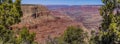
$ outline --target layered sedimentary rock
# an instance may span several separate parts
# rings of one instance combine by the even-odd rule
[[[48,15],[49,13],[49,11],[45,6],[41,5],[36,5],[24,4],[23,6],[22,4],[22,8],[21,6],[23,13],[23,15],[26,16],[32,16],[36,15],[36,17],[41,16]]]
[[[60,14],[58,11],[58,13],[54,11],[55,12],[48,10],[45,6],[39,5],[30,5],[26,4],[28,5],[22,5],[22,9],[23,13],[22,21],[18,24],[12,26],[15,30],[16,28],[20,29],[24,27],[27,27],[30,31],[31,32],[35,32],[36,34],[36,36],[35,40],[40,44],[45,44],[47,39],[48,39],[48,35],[49,36],[52,38],[57,37],[63,34],[67,27],[70,26],[75,26],[80,27],[85,29],[83,25],[81,24],[83,23],[77,22],[75,21],[68,16],[64,14]]]

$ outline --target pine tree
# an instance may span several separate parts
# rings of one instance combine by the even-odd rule
[[[21,0],[16,0],[14,4],[15,4],[16,9],[20,11],[18,11],[19,13],[21,18],[22,14],[21,5]]]
[[[69,27],[68,27],[66,31],[65,31],[63,35],[57,38],[52,38],[49,36],[48,35],[47,44],[89,44],[89,38],[87,37],[89,37],[87,32],[82,29],[78,27],[75,27],[71,26]]]
[[[96,44],[120,44],[120,26],[119,25],[120,25],[119,23],[120,23],[119,21],[119,18],[120,16],[119,16],[120,14],[117,13],[115,13],[117,7],[117,4],[119,4],[117,0],[102,0],[104,4],[104,5],[100,8],[100,13],[103,19],[103,22],[102,21],[101,28],[100,28],[100,32],[99,33],[98,36],[95,37],[99,37],[99,39],[95,40],[96,41]],[[115,13],[115,14],[114,14]]]
[[[2,2],[0,10],[1,11],[0,14],[0,25],[2,25],[6,27],[6,28],[10,28],[11,25],[15,24],[20,22],[20,17],[23,15],[21,14],[20,13],[21,10],[18,10],[15,4],[13,4],[12,0],[4,0],[6,1]],[[19,7],[20,7],[20,6],[19,5]]]
[[[85,32],[83,29],[77,27],[74,27],[72,26],[67,28],[67,30],[64,32],[64,35],[61,37],[63,42],[62,44],[88,44],[89,39],[88,39],[88,35],[87,32]],[[88,40],[88,41],[87,40]]]
[[[16,44],[38,44],[34,41],[35,33],[29,33],[29,30],[27,28],[23,28],[21,31],[20,30],[18,35],[20,36],[16,39]]]
[[[0,1],[0,5],[2,3],[1,0]]]
[[[8,1],[11,1],[9,0],[0,0],[1,1],[0,8],[0,35],[3,35],[1,36],[0,36],[0,40],[2,40],[3,44],[7,43],[12,41],[13,35],[12,37],[13,33],[10,29],[10,25],[12,25],[12,23],[10,22],[12,22],[11,18],[10,17],[12,16],[9,16],[13,14],[10,14],[12,6],[12,1],[11,3],[9,2],[8,4]],[[11,21],[10,21],[10,20],[11,20]]]
[[[15,32],[12,30],[10,29],[12,29],[11,26],[20,22],[21,19],[20,18],[22,17],[21,4],[21,0],[15,0],[15,2],[12,1],[14,0],[0,0],[0,44],[24,44],[22,43],[30,44],[34,44],[34,39],[35,35],[34,34],[30,34],[28,30],[24,29],[20,29],[23,31],[18,32],[21,34],[17,34],[20,36],[18,37],[17,37]],[[19,38],[21,39],[18,39]]]

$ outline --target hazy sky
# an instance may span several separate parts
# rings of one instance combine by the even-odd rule
[[[22,4],[37,4],[50,5],[101,5],[102,4],[101,0],[22,0]]]

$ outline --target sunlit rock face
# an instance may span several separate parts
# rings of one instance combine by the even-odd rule
[[[45,6],[41,5],[36,5],[28,4],[24,4],[23,6],[22,4],[22,8],[21,6],[23,13],[23,15],[26,16],[32,16],[37,15],[37,17],[40,16],[48,15],[49,11]]]

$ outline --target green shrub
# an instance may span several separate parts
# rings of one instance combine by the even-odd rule
[[[18,32],[20,34],[16,34],[12,29],[11,26],[20,22],[21,20],[22,15],[21,6],[21,0],[14,0],[16,1],[10,0],[0,0],[0,44],[35,44],[34,40],[35,36],[35,33],[29,33],[29,31],[25,28],[24,28],[20,30],[22,31]],[[17,35],[19,36],[16,36]]]
[[[27,28],[23,28],[19,33],[18,35],[20,36],[17,38],[17,42],[19,42],[17,44],[25,43],[26,44],[38,44],[36,43],[35,43],[34,39],[35,37],[35,33],[29,33],[29,30]]]
[[[117,4],[120,4],[117,0],[102,0],[104,5],[100,8],[100,13],[103,19],[103,22],[102,22],[100,30],[96,36],[95,39],[94,39],[96,44],[120,44],[120,13],[119,9],[120,9],[119,7],[120,5]],[[114,12],[116,11],[116,13]],[[116,9],[117,9],[118,10],[116,10]]]
[[[88,41],[86,40],[90,40],[86,37],[88,37],[87,32],[86,33],[83,29],[71,26],[72,27],[68,27],[67,29],[61,37],[53,39],[49,39],[52,40],[48,43],[51,44],[88,44]]]

